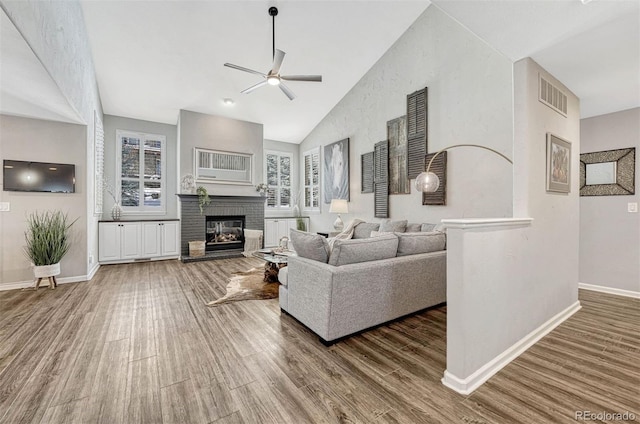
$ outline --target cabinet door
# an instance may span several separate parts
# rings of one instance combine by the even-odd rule
[[[146,258],[160,256],[161,254],[161,222],[142,222],[142,252],[141,256]]]
[[[180,252],[179,221],[168,221],[162,223],[161,227],[162,241],[162,253],[161,251],[162,256],[179,256]]]
[[[120,259],[120,253],[121,239],[120,234],[121,228],[119,223],[99,223],[99,261],[108,261]]]
[[[264,234],[264,247],[272,247],[277,246],[279,241],[278,232],[278,225],[280,220],[275,219],[265,219]]]
[[[121,259],[132,259],[141,257],[141,224],[138,222],[130,222],[128,223],[123,223],[119,224],[121,227]]]
[[[285,236],[289,238],[290,219],[280,219],[278,222],[278,233],[276,242],[276,246],[279,246],[280,240],[281,238]]]

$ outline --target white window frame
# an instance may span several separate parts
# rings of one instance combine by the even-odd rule
[[[320,212],[322,195],[321,188],[322,174],[321,176],[322,163],[321,150],[319,146],[310,150],[303,152],[300,165],[301,175],[301,182],[300,184],[302,196],[302,210],[306,212]],[[310,193],[313,193],[314,184],[308,185],[306,184],[305,171],[306,173],[305,161],[306,157],[314,155],[314,154],[318,154],[318,183],[317,181],[318,190],[317,207],[306,207],[306,188],[310,187]],[[313,205],[313,197],[308,204]]]
[[[122,137],[131,137],[140,139],[140,177],[138,178],[140,185],[139,189],[140,199],[138,206],[125,206],[121,205],[124,215],[146,214],[144,215],[166,214],[167,201],[166,196],[166,169],[167,165],[166,146],[166,136],[157,134],[152,134],[135,131],[117,129],[116,134],[116,191],[118,194],[118,199],[121,203],[122,181]],[[160,188],[161,186],[160,206],[144,206],[144,142],[148,139],[161,142],[161,169]]]
[[[268,181],[267,174],[267,155],[274,155],[278,156],[278,179],[277,177],[278,184],[276,188],[276,194],[277,206],[268,206],[266,201],[265,204],[265,209],[270,210],[290,211],[293,207],[293,202],[295,197],[294,192],[294,177],[295,173],[293,167],[293,157],[292,153],[272,150],[264,150],[263,174],[265,185]],[[288,157],[290,161],[290,181],[291,185],[289,186],[290,192],[290,206],[284,206],[280,205],[280,157]],[[269,185],[269,189],[274,186]]]

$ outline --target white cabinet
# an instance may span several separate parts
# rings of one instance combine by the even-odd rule
[[[264,243],[265,247],[274,247],[279,245],[280,239],[284,236],[290,237],[290,229],[297,229],[297,219],[287,217],[285,218],[267,218],[264,222]],[[300,219],[304,220],[307,230],[309,227],[309,217],[303,217]]]
[[[165,259],[179,256],[180,251],[179,230],[179,221],[133,221],[129,222],[99,222],[99,261],[104,263],[113,262],[126,262],[138,259]]]
[[[110,222],[108,223],[99,223],[99,262],[133,259],[137,258],[141,256],[141,239],[140,241],[141,228],[139,222],[129,222],[123,223]]]

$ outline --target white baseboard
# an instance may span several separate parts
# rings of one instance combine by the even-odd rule
[[[614,288],[596,285],[581,283],[578,284],[579,289],[601,292],[616,295],[634,298],[640,298],[640,292],[636,291],[632,291]]]
[[[34,280],[29,280],[27,281],[14,282],[6,283],[0,283],[0,291],[14,290],[19,289],[27,288],[31,288],[35,287]],[[90,280],[98,269],[96,266],[90,275],[91,276],[86,275],[66,277],[60,278],[56,278],[56,282],[59,284],[63,284],[79,282],[85,282]],[[40,287],[45,289],[48,285],[48,280],[43,280]]]
[[[95,275],[99,269],[100,268],[100,264],[99,263],[95,263],[92,269],[91,268],[87,276],[87,280],[90,281]]]
[[[466,395],[470,394],[490,378],[559,325],[571,316],[581,308],[580,301],[576,302],[550,319],[539,327],[531,332],[493,359],[465,379],[461,379],[445,370],[444,375],[441,381],[445,386],[461,394]]]

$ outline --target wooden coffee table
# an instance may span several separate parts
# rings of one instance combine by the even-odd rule
[[[270,283],[277,283],[279,270],[283,267],[287,266],[288,258],[293,252],[289,251],[275,252],[274,249],[263,249],[253,253],[253,256],[265,260],[265,266],[264,281]]]

